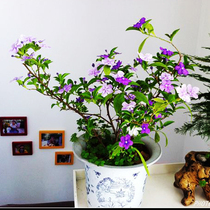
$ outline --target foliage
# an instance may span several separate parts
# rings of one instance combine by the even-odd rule
[[[196,134],[193,134],[199,136],[203,139],[207,138],[205,139],[209,140],[210,138],[210,85],[210,80],[209,76],[210,72],[210,56],[198,57],[200,56],[193,56],[187,55],[189,60],[198,67],[199,71],[205,73],[203,74],[193,73],[188,76],[190,76],[203,83],[207,88],[206,92],[199,92],[198,97],[199,101],[195,102],[191,104],[191,110],[193,118],[191,122],[185,122],[184,125],[179,128],[174,129],[177,133],[186,134],[188,131],[191,136],[194,132]],[[205,49],[210,50],[210,48],[206,47],[205,48]]]
[[[166,137],[166,146],[168,143],[167,135],[161,130],[174,122],[166,119],[174,114],[178,109],[189,108],[186,102],[190,102],[191,97],[197,98],[198,88],[193,87],[189,84],[181,84],[178,78],[182,77],[186,77],[189,73],[187,69],[193,70],[193,65],[190,64],[188,58],[181,53],[172,42],[179,29],[175,30],[170,34],[166,34],[167,40],[155,35],[151,20],[141,19],[135,24],[127,28],[126,31],[134,30],[140,33],[147,37],[139,45],[137,55],[132,65],[128,64],[124,65],[118,58],[120,55],[115,47],[104,54],[97,57],[96,61],[89,72],[90,80],[84,77],[75,82],[69,77],[69,73],[58,73],[53,77],[57,82],[56,86],[50,87],[51,75],[47,72],[49,65],[52,61],[39,55],[35,55],[42,47],[46,47],[43,42],[30,37],[21,37],[12,47],[13,57],[21,59],[27,71],[27,77],[14,78],[21,86],[30,90],[35,90],[42,94],[55,100],[51,107],[57,106],[62,110],[70,110],[77,113],[81,118],[77,121],[78,131],[82,132],[87,143],[87,149],[82,152],[82,157],[98,165],[132,165],[141,161],[146,166],[143,154],[138,149],[138,145],[144,144],[141,137],[150,135],[153,131],[155,141],[159,142],[161,133]],[[156,38],[172,46],[173,51],[160,47],[155,55],[142,53],[143,47],[149,38]],[[72,143],[78,140],[77,133],[73,133],[71,139]],[[90,113],[88,107],[90,104],[95,106],[95,113]],[[141,75],[142,71],[147,73],[147,77],[142,79]]]

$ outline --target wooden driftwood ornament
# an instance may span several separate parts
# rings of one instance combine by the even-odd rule
[[[208,157],[210,153],[208,152],[200,152],[192,151],[185,155],[185,165],[176,173],[175,174],[175,179],[174,186],[181,189],[183,192],[184,196],[181,202],[183,205],[187,206],[194,203],[195,201],[195,189],[198,185],[202,188],[207,200],[210,201],[210,158],[208,158]]]

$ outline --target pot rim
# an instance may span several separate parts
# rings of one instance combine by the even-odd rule
[[[159,160],[162,154],[162,152],[160,144],[154,141],[154,139],[148,136],[144,137],[142,139],[143,143],[144,142],[151,154],[151,156],[146,162],[147,166],[149,166],[153,164]],[[89,161],[81,157],[81,153],[83,148],[85,148],[86,143],[84,141],[82,137],[84,136],[82,134],[80,137],[79,135],[79,139],[77,142],[73,142],[73,150],[76,157],[81,161],[88,165],[96,167],[100,167],[92,163],[88,162]],[[120,169],[129,169],[139,167],[144,167],[143,163],[140,163],[142,164],[138,164],[129,166],[118,166],[106,165],[100,166],[103,167],[107,168]]]

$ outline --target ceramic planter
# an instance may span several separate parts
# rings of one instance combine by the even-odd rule
[[[73,150],[76,157],[85,164],[86,185],[88,206],[94,208],[104,207],[107,208],[137,208],[141,206],[144,189],[146,182],[147,174],[143,165],[144,164],[140,164],[131,166],[107,166],[109,165],[101,166],[97,166],[89,162],[81,157],[81,153],[82,149],[86,146],[81,135],[79,142],[73,143]],[[161,157],[161,146],[148,136],[142,139],[149,150],[151,154],[150,159],[146,161],[148,167],[153,164]]]

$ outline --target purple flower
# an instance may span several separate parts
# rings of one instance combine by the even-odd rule
[[[149,124],[145,123],[143,123],[141,127],[142,127],[142,129],[141,133],[145,133],[148,134],[150,133],[150,129],[148,128]]]
[[[185,75],[185,76],[189,74],[189,73],[185,68],[184,64],[181,62],[180,61],[179,65],[175,66],[175,70],[177,70],[178,74],[181,75]]]
[[[96,89],[94,88],[89,88],[89,91],[92,92]]]
[[[137,23],[132,26],[135,28],[139,28],[144,24],[146,19],[143,17],[137,22]]]
[[[61,88],[59,87],[58,93],[61,94],[64,92],[64,88]]]
[[[84,99],[80,97],[78,97],[77,99],[76,97],[76,102],[79,103],[85,102],[84,101]]]
[[[106,97],[107,95],[112,93],[113,92],[113,88],[112,90],[113,86],[111,84],[107,85],[109,84],[104,83],[102,87],[102,88],[99,89],[98,93],[101,93],[103,97]]]
[[[168,50],[165,48],[160,47],[160,49],[162,52],[162,54],[170,56],[174,55],[173,54],[173,52],[169,50]]]
[[[120,65],[123,63],[119,60],[112,68],[112,70],[116,70],[120,68]]]
[[[125,77],[119,77],[115,79],[117,80],[116,81],[123,84],[123,85],[127,85],[132,81]]]
[[[149,100],[149,105],[152,106],[153,105],[153,101]]]
[[[134,107],[135,109],[136,103],[132,101],[133,102],[127,103],[128,102],[123,102],[122,105],[122,107],[123,105],[122,110],[126,110],[132,112],[133,112]]]
[[[135,95],[131,94],[129,94],[127,99],[133,100],[137,97]]]
[[[157,119],[162,117],[162,116],[161,112],[157,117],[155,114],[154,118]]]
[[[120,139],[119,146],[121,147],[123,147],[127,150],[132,144],[133,146],[133,140],[132,142],[131,137],[128,133],[126,136],[122,136]]]
[[[136,58],[136,61],[140,63],[138,64],[142,64],[142,61],[144,61],[140,58]]]

